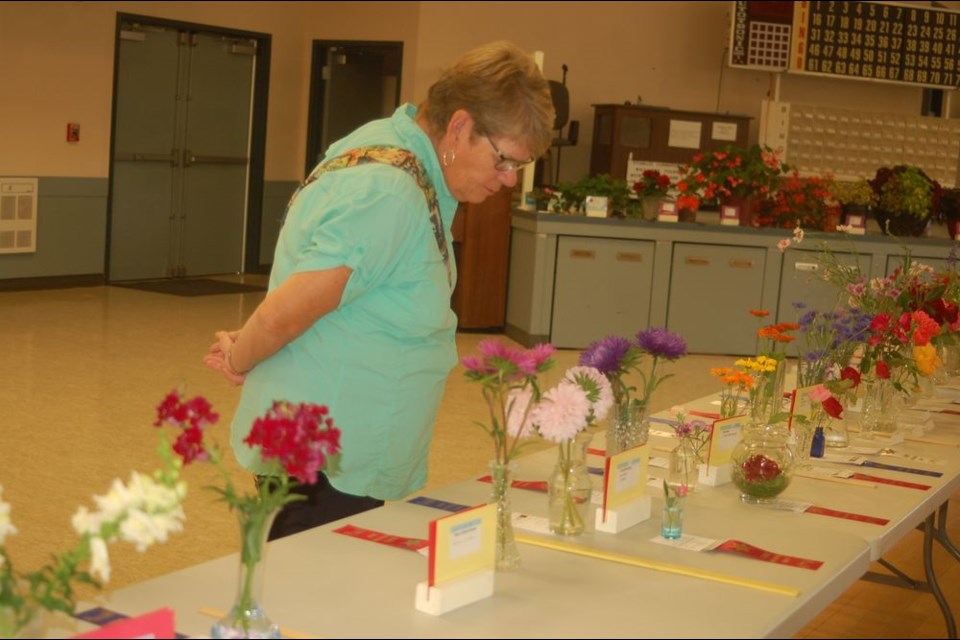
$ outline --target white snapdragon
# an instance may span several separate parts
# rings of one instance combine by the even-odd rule
[[[2,500],[2,485],[0,485],[0,545],[4,544],[6,537],[16,534],[17,530],[10,518],[10,505]],[[0,558],[0,563],[2,563],[2,558]]]
[[[111,569],[108,550],[106,541],[101,536],[95,536],[90,538],[89,543],[89,547],[91,555],[90,564],[90,571],[93,576],[98,578],[104,582],[109,582]]]

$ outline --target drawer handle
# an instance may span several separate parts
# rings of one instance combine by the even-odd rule
[[[617,261],[630,262],[643,262],[643,254],[637,253],[618,252],[616,257]]]
[[[729,263],[731,267],[740,268],[752,268],[754,265],[754,261],[747,259],[731,259]]]
[[[707,258],[701,257],[687,257],[685,260],[686,264],[695,265],[709,265],[711,261]]]
[[[819,265],[816,263],[807,263],[797,262],[794,266],[795,270],[800,271],[815,272],[819,270]]]
[[[594,259],[595,255],[595,252],[591,250],[580,250],[574,249],[570,251],[570,258]]]

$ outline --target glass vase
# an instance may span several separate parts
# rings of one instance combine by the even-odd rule
[[[606,444],[606,455],[611,456],[631,448],[645,444],[649,436],[649,423],[647,419],[647,408],[645,403],[626,401],[612,406],[607,419]]]
[[[9,638],[13,639],[26,638],[41,638],[46,637],[43,621],[45,611],[29,603],[25,603],[19,607],[0,606],[0,638]]]
[[[549,526],[552,533],[568,536],[580,535],[585,531],[593,486],[586,463],[587,449],[593,434],[582,432],[575,437],[558,445],[559,453],[557,463],[548,482],[548,504]]]
[[[787,430],[785,425],[781,423],[751,424],[744,429],[742,439],[734,448],[731,459],[731,474],[733,482],[741,491],[740,500],[745,503],[762,503],[771,502],[788,487],[792,479],[795,461],[794,456],[787,442]]]
[[[266,538],[278,511],[268,513],[257,511],[239,514],[241,542],[238,586],[235,601],[227,615],[217,621],[211,628],[211,638],[281,638],[279,627],[270,620],[262,606],[262,598],[266,560]]]
[[[497,504],[496,557],[496,570],[512,570],[518,568],[521,563],[519,552],[516,542],[512,522],[512,511],[510,499],[511,482],[516,469],[516,462],[503,463],[494,460],[491,464],[492,491],[490,502]]]
[[[897,390],[889,379],[876,378],[863,382],[864,392],[863,407],[860,416],[859,426],[861,438],[870,439],[874,438],[878,433],[887,434],[895,432],[898,427],[897,420],[898,414]]]
[[[668,461],[668,468],[667,483],[672,488],[685,487],[688,494],[695,490],[698,480],[700,459],[690,437],[681,437],[676,447],[671,451]]]
[[[786,359],[778,359],[775,368],[771,371],[758,372],[752,398],[750,415],[752,424],[766,425],[774,421],[775,417],[779,415],[786,419],[784,411],[784,390],[786,371]]]
[[[678,539],[682,537],[683,520],[684,510],[683,499],[679,497],[674,497],[669,505],[665,503],[662,509],[661,530],[662,537],[668,539]]]

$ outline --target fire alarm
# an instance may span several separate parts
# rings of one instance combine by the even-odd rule
[[[80,125],[77,123],[68,123],[66,131],[66,138],[67,142],[75,143],[79,142],[80,134]]]

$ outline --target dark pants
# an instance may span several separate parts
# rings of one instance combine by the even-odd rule
[[[291,493],[305,495],[307,499],[295,501],[284,506],[278,514],[268,535],[268,541],[277,539],[382,506],[384,501],[365,496],[357,496],[340,492],[331,486],[324,472],[318,472],[317,482],[313,485],[302,484],[293,489]]]

